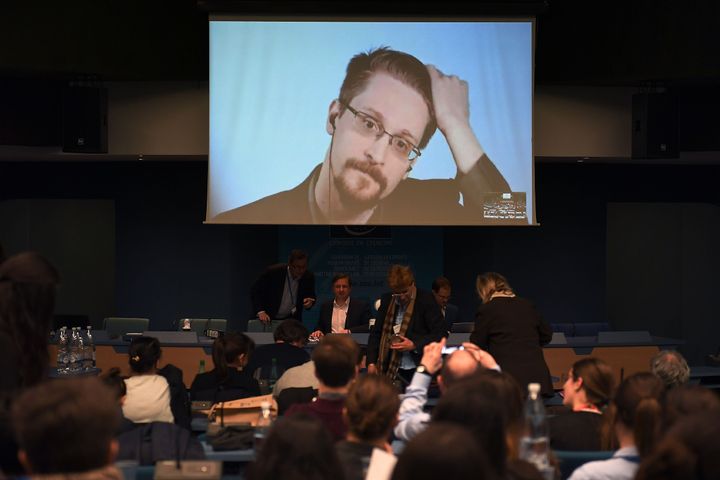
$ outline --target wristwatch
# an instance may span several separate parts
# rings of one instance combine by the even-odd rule
[[[422,374],[429,375],[427,376],[432,376],[431,374],[424,365],[421,364],[416,367],[416,372]]]

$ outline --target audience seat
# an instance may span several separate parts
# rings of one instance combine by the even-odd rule
[[[571,475],[574,470],[585,463],[592,461],[609,459],[613,455],[614,451],[569,451],[555,450],[553,451],[559,462],[559,466],[562,480],[566,479]]]
[[[104,319],[103,326],[103,330],[107,331],[109,338],[122,336],[128,333],[139,333],[149,330],[150,319],[146,318],[120,317],[108,317]]]
[[[597,336],[600,331],[609,331],[610,329],[609,324],[605,322],[589,322],[587,323],[575,323],[575,336]]]

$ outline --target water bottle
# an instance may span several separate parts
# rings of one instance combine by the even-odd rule
[[[79,337],[77,327],[72,327],[71,334],[69,340],[69,359],[68,363],[69,369],[68,369],[70,374],[78,374],[81,370],[81,353]]]
[[[64,326],[60,328],[58,335],[57,348],[57,356],[56,365],[57,371],[59,375],[68,375],[68,360],[69,362],[68,353],[69,355],[68,346],[68,341],[67,328],[68,327]]]
[[[554,471],[549,462],[549,432],[544,405],[540,396],[540,384],[536,383],[532,383],[528,385],[528,397],[526,401],[524,413],[525,421],[525,431],[520,443],[520,457],[536,466],[545,479],[550,480],[554,477]]]
[[[201,359],[199,362],[198,373],[199,374],[205,373],[205,359]]]
[[[267,401],[261,402],[261,412],[256,423],[254,430],[254,449],[256,454],[259,452],[264,440],[268,434],[273,422],[271,415],[271,404]]]
[[[90,370],[96,368],[96,349],[94,344],[94,340],[92,334],[92,326],[88,325],[87,327],[87,333],[85,345],[85,351],[84,370]]]

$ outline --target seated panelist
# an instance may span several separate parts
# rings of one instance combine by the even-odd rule
[[[353,286],[349,274],[340,273],[333,277],[332,285],[334,298],[322,304],[317,327],[310,337],[318,338],[329,333],[365,333],[369,332],[370,306],[365,301],[349,297]]]

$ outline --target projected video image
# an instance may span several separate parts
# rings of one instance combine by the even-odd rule
[[[534,223],[532,140],[532,22],[288,22],[212,21],[210,27],[210,154],[207,219],[208,223],[377,225],[469,225]]]

